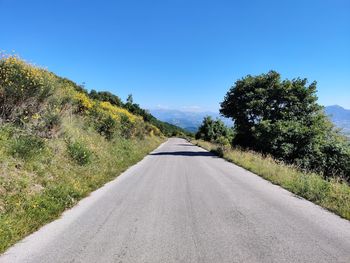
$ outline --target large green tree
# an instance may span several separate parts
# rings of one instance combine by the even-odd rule
[[[350,157],[349,146],[345,140],[334,130],[333,126],[323,112],[323,107],[317,103],[316,88],[316,81],[308,85],[307,79],[282,80],[280,74],[274,71],[270,72],[256,76],[247,76],[239,80],[235,84],[227,93],[222,103],[220,112],[225,116],[234,119],[236,135],[233,144],[265,153],[271,154],[277,158],[296,164],[304,168],[321,172],[327,175],[336,173],[349,177]]]

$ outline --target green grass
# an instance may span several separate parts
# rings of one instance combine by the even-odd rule
[[[245,151],[228,147],[224,148],[212,143],[199,140],[193,141],[193,143],[212,152],[218,152],[223,158],[240,166],[266,179],[275,184],[279,185],[284,188],[295,194],[313,202],[333,212],[346,219],[350,220],[350,187],[347,183],[338,181],[334,179],[328,180],[323,179],[321,176],[314,173],[309,173],[303,172],[296,168],[296,167],[279,162],[270,157],[265,157],[255,152],[249,151]]]
[[[163,138],[152,136],[147,136],[143,139],[134,138],[128,139],[117,137],[107,140],[91,127],[79,116],[64,117],[62,121],[60,137],[39,141],[33,137],[26,137],[14,138],[14,127],[9,125],[0,126],[0,252],[4,251],[14,243],[56,218],[66,209],[75,205],[79,200],[125,171],[130,166],[139,161],[162,142]]]

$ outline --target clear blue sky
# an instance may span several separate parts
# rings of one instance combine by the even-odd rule
[[[229,87],[238,79],[248,74],[259,74],[273,69],[279,71],[284,78],[303,77],[318,81],[320,103],[325,105],[338,104],[350,109],[350,0],[313,0],[219,1],[162,0],[158,1],[102,1],[64,0],[56,1],[0,0],[1,29],[0,38],[0,49],[8,52],[13,50],[23,58],[80,83],[85,82],[87,89],[108,90],[118,95],[125,100],[127,94],[132,93],[135,101],[147,108],[154,108],[158,106],[181,109],[195,109],[217,111],[220,103]]]

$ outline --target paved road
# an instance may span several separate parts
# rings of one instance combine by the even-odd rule
[[[44,227],[9,250],[0,258],[0,262],[159,262],[206,262],[210,263],[237,262],[350,262],[350,223],[304,200],[295,197],[288,192],[248,172],[180,139],[171,139],[118,178],[80,202],[78,206],[66,212],[62,218]]]

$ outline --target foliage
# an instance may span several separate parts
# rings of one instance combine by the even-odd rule
[[[89,94],[89,96],[90,98],[95,100],[108,102],[111,104],[115,106],[122,107],[123,105],[123,104],[120,98],[117,96],[109,92],[105,91],[100,91],[98,92],[94,90],[91,90]]]
[[[221,114],[234,120],[236,134],[232,144],[267,154],[270,154],[279,159],[289,163],[293,163],[306,170],[319,172],[327,176],[332,176],[336,175],[350,179],[349,163],[350,157],[349,144],[334,130],[333,126],[323,112],[323,108],[317,104],[316,87],[316,81],[307,86],[307,79],[282,80],[278,72],[270,71],[269,73],[256,76],[248,76],[236,82],[234,86],[228,91],[221,105]]]
[[[141,137],[145,135],[149,135],[149,131],[145,127],[145,123],[141,117],[130,113],[130,112],[123,108],[115,106],[108,102],[97,102],[94,108],[92,116],[93,121],[96,123],[97,131],[108,139],[112,139],[112,137],[116,135],[120,135],[126,138],[131,138],[136,136]]]
[[[77,105],[77,112],[78,112],[82,113],[92,109],[92,108],[94,105],[93,101],[85,94],[81,92],[76,92],[73,98],[73,99]]]
[[[141,117],[143,121],[150,124],[155,127],[151,130],[156,133],[160,132],[167,136],[191,136],[193,135],[174,125],[161,121],[157,119],[146,110],[140,107],[139,104],[134,103],[132,94],[128,95],[126,103],[122,102],[119,97],[114,95],[109,92],[102,91],[98,92],[93,89],[89,94],[90,99],[100,102],[100,106],[110,113],[108,114],[114,114],[113,118],[120,120],[121,113],[124,113],[129,119],[126,123],[127,125],[129,121],[133,122],[131,126],[135,126],[134,133],[138,133],[136,131],[140,126],[140,119],[135,122],[135,118]],[[126,136],[130,136],[130,131],[122,131],[120,132]],[[100,111],[100,108],[95,110]],[[157,130],[153,129],[157,127]]]
[[[61,116],[59,114],[52,111],[49,112],[43,116],[44,121],[45,125],[46,128],[51,131],[57,128],[58,129],[61,124]]]
[[[10,154],[11,154],[15,157],[22,158],[20,159],[28,160],[32,158],[37,154],[43,150],[45,146],[44,141],[40,138],[36,137],[32,135],[21,135],[18,137],[13,139],[10,145],[10,150],[9,148]]]
[[[68,154],[69,152],[70,157],[74,160],[80,165],[85,165],[91,162],[92,153],[91,152],[82,142],[76,141],[74,142],[69,142],[67,146]]]
[[[101,135],[106,137],[110,141],[113,137],[115,133],[117,124],[116,120],[110,116],[108,116],[103,118],[96,124],[97,126],[97,130]]]
[[[209,116],[208,116],[203,119],[203,121],[196,134],[196,139],[202,139],[208,141],[214,141],[219,140],[223,141],[225,140],[230,142],[232,140],[233,136],[233,130],[225,125],[220,119],[214,120]]]
[[[86,196],[92,191],[100,187],[117,176],[130,166],[138,162],[148,153],[158,146],[163,141],[158,137],[145,137],[144,140],[119,138],[118,140],[107,141],[91,128],[84,129],[86,121],[74,114],[72,118],[68,116],[64,117],[61,125],[65,135],[75,140],[84,142],[85,147],[94,152],[94,158],[91,158],[91,165],[80,165],[77,161],[71,162],[71,157],[67,152],[67,145],[63,137],[49,139],[45,144],[45,151],[35,151],[35,157],[29,161],[13,156],[7,151],[9,141],[14,133],[12,128],[0,126],[0,251],[2,252],[10,246],[27,235],[33,232],[43,225],[57,218],[63,211],[77,203],[80,199]]]
[[[84,93],[85,95],[89,95],[87,91],[84,86],[85,85],[79,85],[74,82],[73,81],[66,78],[58,77],[58,81],[60,82],[63,87],[71,88],[75,91],[80,93]]]
[[[127,110],[123,108],[114,106],[110,103],[108,102],[100,102],[99,105],[103,110],[111,114],[111,116],[117,120],[121,120],[124,116],[126,118],[132,122],[141,121],[141,118],[131,113]]]
[[[120,135],[126,138],[138,137],[142,138],[146,135],[156,134],[160,135],[159,129],[155,127],[151,129],[146,129],[147,126],[152,126],[152,124],[146,124],[146,121],[140,116],[132,113],[125,108],[119,107],[109,101],[96,101],[87,96],[85,93],[78,92],[74,92],[74,102],[77,108],[77,112],[89,117],[99,133],[104,136],[110,141],[115,135]],[[102,96],[96,96],[99,100],[103,98]],[[144,110],[141,108],[140,112]]]
[[[162,133],[157,127],[149,123],[146,123],[145,128],[150,136],[160,136]]]
[[[26,123],[34,114],[38,113],[43,106],[47,98],[53,93],[54,89],[52,83],[54,80],[54,75],[51,73],[40,68],[28,64],[14,56],[3,56],[0,60],[0,118],[2,121],[15,122],[19,124]]]
[[[0,61],[0,223],[0,252],[46,223],[57,217],[67,208],[72,206],[81,198],[114,178],[128,167],[141,159],[162,142],[162,134],[158,128],[144,120],[141,116],[131,113],[121,105],[116,105],[116,96],[103,92],[97,94],[97,98],[92,98],[83,86],[64,78],[59,77],[48,71],[31,65],[16,57],[2,57]]]

